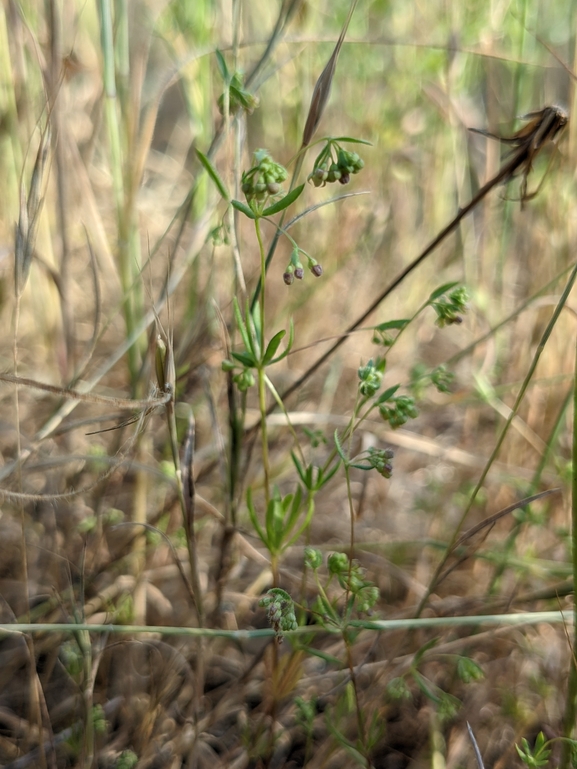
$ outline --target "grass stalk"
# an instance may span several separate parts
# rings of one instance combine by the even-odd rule
[[[572,457],[572,488],[571,511],[571,540],[572,546],[571,550],[573,579],[573,586],[577,585],[577,334],[576,337],[575,372],[573,386],[573,434]],[[563,721],[563,737],[571,738],[575,728],[575,721],[577,713],[577,662],[576,658],[577,640],[577,603],[574,593],[573,626],[573,643],[569,660],[570,667],[564,716]],[[572,751],[569,743],[563,742],[560,769],[569,769]]]
[[[123,293],[123,308],[127,337],[132,337],[138,325],[134,280],[135,276],[133,260],[136,244],[134,226],[134,216],[131,197],[126,195],[124,181],[124,169],[120,119],[116,81],[116,51],[113,32],[113,16],[111,0],[98,0],[101,28],[101,45],[103,57],[104,103],[105,120],[107,128],[110,154],[110,166],[117,221],[117,253],[121,286]],[[141,363],[138,341],[128,348],[128,363],[133,390],[135,388]],[[121,58],[122,66],[126,67],[126,57],[125,46],[121,45],[119,50],[125,54]],[[119,2],[117,9],[121,14],[122,19],[123,4]],[[127,23],[126,19],[120,25],[120,31],[124,30]]]

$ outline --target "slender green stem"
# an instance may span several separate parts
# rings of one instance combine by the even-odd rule
[[[258,385],[259,407],[261,418],[262,461],[264,476],[265,501],[267,508],[270,498],[270,469],[269,464],[268,441],[266,403],[266,376],[264,368],[259,368],[258,373]]]
[[[182,474],[179,451],[174,403],[171,399],[166,406],[166,411],[170,440],[171,449],[176,476],[178,495],[183,517],[183,521],[186,533],[192,587],[196,605],[199,627],[204,626],[204,609],[198,569],[198,559],[196,549],[196,542],[193,528],[193,522],[189,520],[182,481]]]
[[[573,397],[573,436],[572,459],[572,504],[571,508],[572,520],[572,553],[573,583],[577,585],[577,335],[576,337],[576,352]],[[567,738],[571,737],[575,725],[577,697],[577,666],[575,654],[577,647],[577,602],[574,601],[574,612],[573,647],[571,651],[568,687],[563,726],[563,735]],[[567,769],[570,763],[571,753],[571,745],[564,742],[561,756],[560,769]]]
[[[267,507],[270,499],[270,473],[268,445],[266,394],[266,372],[264,366],[259,366],[258,373],[258,386],[259,408],[261,416],[261,428],[262,460],[264,476],[265,503]],[[265,349],[265,287],[266,265],[266,256],[259,219],[255,219],[255,229],[259,247],[260,259],[260,355],[264,357]]]
[[[352,653],[350,640],[347,635],[346,629],[343,633],[343,638],[345,646],[350,677],[354,695],[358,734],[363,753],[366,751],[366,739],[367,737],[365,720],[363,710],[360,702],[357,678],[355,671],[355,666]],[[368,755],[363,755],[366,761],[367,769],[370,769],[371,765]]]
[[[264,321],[265,317],[265,287],[266,265],[266,258],[261,229],[260,224],[260,220],[257,218],[255,222],[255,229],[259,246],[260,258],[260,335],[261,355],[264,355],[265,347],[265,325]]]

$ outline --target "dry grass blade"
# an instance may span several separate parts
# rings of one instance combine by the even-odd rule
[[[452,553],[475,535],[483,530],[487,529],[485,536],[487,536],[494,525],[503,518],[516,510],[521,509],[539,500],[556,493],[561,493],[561,489],[557,488],[544,491],[536,494],[514,503],[492,515],[482,521],[469,529],[456,541],[447,555]],[[469,551],[459,558],[457,562],[448,567],[438,578],[434,584],[435,588],[453,571],[472,555],[472,551]]]
[[[468,731],[473,747],[478,767],[478,769],[484,769],[484,765],[483,761],[478,745],[471,727],[468,721],[467,726]]]
[[[560,488],[552,489],[536,494],[514,503],[507,507],[490,516],[474,526],[464,533],[455,544],[453,549],[459,547],[466,541],[485,528],[491,527],[502,518],[518,509],[525,507],[552,494],[559,493],[562,491]]]
[[[45,170],[49,160],[51,133],[49,123],[42,133],[35,161],[27,199],[22,178],[20,188],[20,200],[19,219],[16,226],[15,239],[15,287],[16,295],[20,296],[26,284],[34,251],[38,227],[44,199],[44,184]]]
[[[170,392],[163,392],[160,396],[147,399],[128,399],[94,394],[88,392],[84,393],[76,390],[54,386],[27,378],[21,377],[6,373],[0,373],[0,381],[41,390],[58,396],[65,399],[104,405],[113,405],[120,408],[133,409],[143,409],[147,410],[167,403],[172,396]]]
[[[339,55],[353,14],[358,0],[354,0],[351,6],[346,20],[332,54],[323,71],[318,79],[314,89],[303,134],[302,146],[305,147],[309,145],[317,129],[321,119],[329,97],[332,83]]]
[[[193,473],[193,466],[195,435],[195,421],[192,411],[189,416],[189,421],[183,449],[182,470],[181,469],[183,492],[186,508],[186,519],[187,535],[194,536],[195,500],[195,485]]]

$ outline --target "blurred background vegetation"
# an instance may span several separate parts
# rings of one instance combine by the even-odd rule
[[[267,627],[257,598],[272,584],[267,554],[252,529],[243,499],[246,487],[263,488],[260,456],[247,434],[242,493],[232,500],[226,470],[231,399],[221,363],[235,337],[232,301],[255,291],[261,265],[252,223],[227,207],[196,155],[206,154],[235,199],[255,149],[265,148],[292,172],[315,83],[331,54],[351,6],[343,0],[3,0],[0,9],[0,306],[5,331],[0,342],[0,371],[55,387],[53,392],[2,380],[0,419],[0,614],[3,623],[130,624],[155,626],[146,636],[77,632],[0,636],[0,764],[15,767],[345,766],[472,765],[465,723],[470,721],[488,768],[517,762],[516,741],[563,734],[566,683],[572,652],[561,624],[489,631],[485,628],[360,633],[347,643],[328,634],[272,648],[268,638],[186,640],[161,628],[197,626],[199,614],[190,594],[191,532],[181,518],[170,429],[161,406],[132,426],[122,400],[155,396],[154,347],[160,325],[175,347],[177,440],[183,444],[191,412],[195,419],[195,548],[207,627],[231,630]],[[270,335],[294,322],[295,350],[270,373],[278,392],[286,390],[499,169],[508,147],[468,129],[508,136],[524,124],[519,117],[553,104],[573,113],[576,56],[577,4],[572,0],[434,0],[407,2],[359,0],[334,75],[331,95],[316,136],[352,136],[372,143],[355,146],[366,166],[345,188],[306,186],[295,214],[343,192],[352,196],[308,213],[291,228],[291,237],[323,266],[323,277],[283,284],[292,245],[281,239],[266,281]],[[430,308],[418,316],[387,356],[385,387],[399,384],[416,399],[419,415],[398,431],[372,417],[358,433],[359,450],[380,444],[396,450],[392,479],[353,472],[351,490],[356,517],[356,557],[380,592],[375,617],[412,618],[502,431],[575,262],[576,222],[573,200],[577,129],[571,122],[558,146],[535,160],[528,188],[539,193],[521,207],[517,180],[496,189],[286,404],[301,440],[331,440],[355,408],[358,366],[385,353],[373,340],[373,325],[413,316],[435,288],[453,281],[466,285],[471,299],[462,323],[440,329]],[[572,608],[570,517],[572,387],[577,306],[571,297],[555,323],[508,433],[464,525],[468,528],[532,493],[557,488],[560,492],[503,518],[471,547],[430,597],[424,617]],[[318,497],[307,541],[326,551],[349,550],[349,505],[345,477],[339,473]],[[281,417],[270,416],[272,480],[285,490],[295,485],[291,438]],[[310,607],[315,591],[303,581],[303,540],[287,550],[281,565],[282,586]],[[252,110],[228,114],[218,103],[226,88],[216,52],[256,99]],[[32,237],[30,274],[19,296],[15,293],[16,224]],[[456,375],[448,393],[419,385],[419,377],[444,364]],[[350,651],[359,674],[355,704],[345,675]],[[109,404],[66,397],[69,389],[111,397]],[[248,392],[246,425],[258,422],[256,396]],[[461,675],[456,658],[473,660],[475,675]],[[300,182],[305,181],[318,150],[306,155]],[[310,454],[321,463],[330,450],[322,441]],[[262,224],[268,245],[275,229]]]

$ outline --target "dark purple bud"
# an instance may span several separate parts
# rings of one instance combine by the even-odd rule
[[[304,269],[301,267],[295,269],[294,274],[295,278],[299,279],[297,280],[302,280],[304,276]]]
[[[339,180],[338,180],[340,184],[345,185],[350,182],[350,174],[348,173],[343,173]]]
[[[284,283],[288,286],[292,285],[294,281],[294,276],[293,272],[285,272],[283,275],[283,279]]]
[[[317,263],[317,264],[313,265],[311,269],[312,274],[316,277],[320,277],[323,273],[323,269],[321,265]]]

